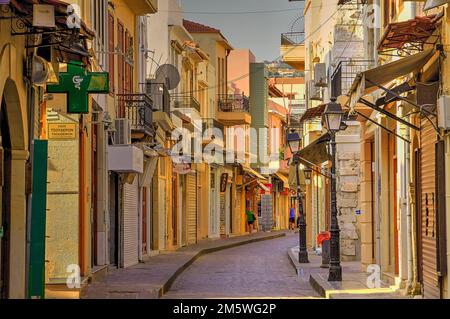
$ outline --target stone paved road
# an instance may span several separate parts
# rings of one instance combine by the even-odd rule
[[[292,234],[282,238],[246,245],[202,256],[180,275],[164,298],[275,298],[289,298],[318,297],[307,281],[299,280],[287,256],[287,249],[298,244],[298,237]]]

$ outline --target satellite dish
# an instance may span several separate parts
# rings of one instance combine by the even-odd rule
[[[34,85],[42,85],[46,84],[49,74],[48,62],[43,58],[36,55],[34,55],[32,59],[32,70],[31,79]]]
[[[163,65],[162,65],[156,70],[155,75],[156,82],[161,83],[165,83],[168,89],[168,90],[172,90],[176,88],[179,84],[181,79],[180,74],[178,70],[174,65],[169,64],[165,64]]]

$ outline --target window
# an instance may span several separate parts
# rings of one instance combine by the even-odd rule
[[[92,14],[91,18],[93,31],[95,31],[96,35],[94,42],[94,49],[97,53],[99,65],[105,68],[107,54],[107,34],[106,36],[107,22],[106,20],[107,16],[107,2],[108,1],[104,0],[91,1],[91,10]]]

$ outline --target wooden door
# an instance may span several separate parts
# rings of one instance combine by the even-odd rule
[[[142,215],[141,213],[142,219],[142,237],[141,244],[143,256],[147,254],[147,244],[148,238],[147,234],[148,230],[148,225],[147,221],[148,217],[148,213],[147,194],[147,187],[143,187],[142,192]]]

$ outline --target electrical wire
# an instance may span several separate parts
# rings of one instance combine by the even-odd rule
[[[296,46],[304,44],[306,40],[307,40],[317,33],[325,25],[342,9],[343,5],[339,5],[337,9],[323,22],[313,31],[306,37],[300,42],[298,43],[290,49],[285,52],[284,54],[269,62],[272,63],[278,62],[282,58],[291,52],[296,49]],[[215,85],[204,89],[195,90],[184,92],[179,93],[181,94],[189,94],[208,91],[209,90],[215,89],[219,86]],[[230,80],[227,81],[227,84],[233,83],[233,82],[247,78],[253,74],[254,74],[254,72],[250,72],[234,79]],[[224,83],[220,83],[221,86]]]

